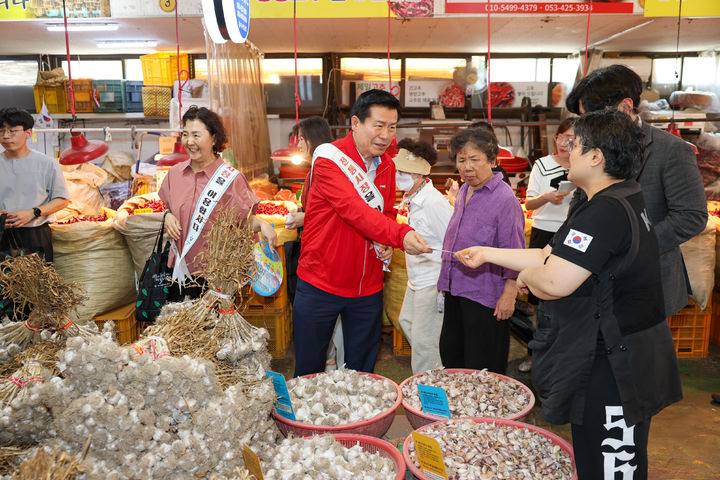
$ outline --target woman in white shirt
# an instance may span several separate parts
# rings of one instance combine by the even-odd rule
[[[561,190],[561,182],[567,182],[569,163],[569,154],[568,143],[574,134],[573,127],[577,118],[571,117],[561,121],[554,138],[555,144],[555,152],[536,160],[532,169],[529,180],[525,205],[528,210],[533,210],[533,221],[528,248],[544,248],[567,218],[568,211],[572,196],[571,190],[566,187]],[[532,363],[532,357],[529,349],[529,357],[519,365],[518,369],[522,372],[530,371]],[[529,303],[536,306],[539,301],[534,295],[529,294]]]
[[[412,350],[411,363],[413,374],[419,373],[442,366],[439,349],[439,339],[443,321],[442,302],[438,300],[439,294],[437,284],[441,266],[441,248],[447,227],[452,215],[452,208],[443,194],[436,190],[428,177],[432,165],[437,160],[437,153],[432,146],[425,142],[416,142],[410,139],[403,139],[398,144],[399,152],[394,158],[396,169],[396,187],[405,192],[401,208],[408,209],[408,223],[414,229],[432,246],[438,249],[431,253],[418,255],[406,255],[406,266],[408,277],[408,283],[399,319],[402,328],[411,345]]]

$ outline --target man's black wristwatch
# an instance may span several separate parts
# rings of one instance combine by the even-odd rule
[[[36,207],[34,208],[33,209],[34,217],[37,218],[41,216],[42,214],[40,208]]]

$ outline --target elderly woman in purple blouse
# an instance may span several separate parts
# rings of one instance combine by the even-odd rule
[[[458,132],[451,140],[450,149],[455,156],[457,168],[464,183],[458,193],[454,212],[445,235],[441,271],[437,288],[445,294],[444,318],[440,339],[440,352],[443,365],[447,368],[487,369],[501,374],[506,372],[509,345],[509,319],[514,310],[518,272],[490,264],[474,269],[465,266],[453,258],[451,253],[476,244],[504,248],[525,248],[523,211],[511,188],[503,181],[502,174],[492,172],[499,149],[494,135],[482,129],[466,129]]]

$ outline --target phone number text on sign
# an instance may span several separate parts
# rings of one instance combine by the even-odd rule
[[[574,14],[597,13],[633,13],[633,4],[628,2],[604,3],[548,2],[499,2],[495,3],[481,2],[456,2],[447,0],[445,10],[446,14],[472,14],[485,13],[508,14]]]

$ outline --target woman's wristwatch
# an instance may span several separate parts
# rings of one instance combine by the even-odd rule
[[[35,218],[40,218],[38,217],[42,216],[42,213],[39,207],[35,207],[32,209]]]

